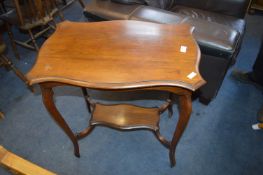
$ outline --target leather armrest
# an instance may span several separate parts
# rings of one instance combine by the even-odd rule
[[[250,0],[176,0],[176,5],[182,5],[190,7],[197,8],[205,10],[219,13],[227,15],[234,16],[240,18],[244,18],[245,15],[249,5]]]

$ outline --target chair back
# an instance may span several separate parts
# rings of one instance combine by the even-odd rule
[[[16,10],[18,19],[21,27],[21,26],[28,29],[28,28],[32,28],[40,25],[44,25],[53,20],[53,16],[58,10],[56,7],[55,1],[53,0],[13,0]]]

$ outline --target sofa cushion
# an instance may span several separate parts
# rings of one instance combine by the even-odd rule
[[[134,10],[141,7],[141,5],[137,4],[130,5],[126,5],[118,3],[111,2],[110,0],[94,0],[87,4],[87,5],[85,8],[84,13],[90,15],[99,17],[104,19],[105,20],[113,20],[128,19],[131,14],[132,14]]]
[[[200,48],[203,54],[208,54],[210,55],[223,57],[227,59],[232,58],[236,51],[238,46],[241,39],[241,35],[238,31],[231,27],[223,24],[216,23],[212,21],[208,21],[204,19],[198,18],[197,19],[181,14],[170,12],[156,8],[147,6],[142,7],[137,9],[130,15],[129,19],[134,20],[146,21],[160,23],[167,23],[172,24],[187,23],[195,27],[195,29],[193,33],[195,38],[200,46]]]
[[[122,4],[129,4],[127,5],[136,4],[145,4],[145,1],[143,0],[112,0],[110,1]]]
[[[242,19],[227,15],[225,15],[213,12],[203,10],[194,8],[187,7],[185,6],[177,5],[170,9],[170,10],[176,13],[177,13],[188,16],[195,19],[200,19],[205,20],[209,22],[212,22],[222,24],[230,27],[240,32],[241,35],[243,35],[245,28],[245,21]]]
[[[175,0],[145,0],[145,1],[148,6],[164,9],[170,9],[174,4]]]
[[[204,10],[218,13],[237,17],[238,18],[244,18],[245,15],[248,7],[251,0],[176,0],[175,6],[176,5],[181,5],[194,8],[196,9],[200,9]]]
[[[149,22],[160,23],[175,24],[182,23],[187,20],[188,17],[184,15],[178,14],[164,10],[152,7],[146,6],[144,6],[140,8],[135,10],[131,16],[129,18],[130,20],[147,21]]]

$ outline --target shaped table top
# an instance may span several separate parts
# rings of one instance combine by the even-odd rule
[[[158,24],[154,23],[123,20],[125,21],[112,21],[88,23],[72,22],[65,21],[59,24],[54,34],[44,43],[39,52],[36,63],[32,69],[27,75],[30,85],[47,82],[54,82],[63,83],[90,88],[110,90],[119,89],[125,89],[142,88],[160,86],[173,86],[182,87],[193,91],[197,89],[205,83],[198,70],[200,55],[200,51],[198,46],[192,35],[193,28],[185,24],[176,25],[168,24]]]

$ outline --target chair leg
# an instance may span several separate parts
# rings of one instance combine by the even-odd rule
[[[61,21],[64,21],[65,19],[63,14],[60,8],[59,7],[58,3],[56,2],[58,1],[54,1],[54,3],[56,7],[58,10],[58,12],[57,12],[59,16]],[[66,4],[65,5],[66,1],[63,1],[64,3],[65,6]]]
[[[6,22],[6,26],[8,34],[12,47],[13,50],[16,58],[19,59],[20,59],[20,56],[17,49],[13,33],[11,28],[9,24],[7,23]]]
[[[85,4],[83,0],[78,0],[82,8],[85,8]]]
[[[34,46],[37,51],[39,51],[39,48],[36,42],[35,37],[32,32],[31,30],[28,30],[30,37]]]
[[[33,91],[32,87],[29,86],[29,83],[27,79],[22,72],[17,69],[13,64],[6,56],[2,55],[1,54],[0,58],[4,64],[5,65],[13,71],[14,71],[15,74],[23,81],[24,81],[24,82],[31,91]]]
[[[0,110],[0,119],[4,119],[4,115]]]
[[[65,21],[64,15],[63,14],[59,8],[58,10],[58,14],[60,18],[61,21]]]

